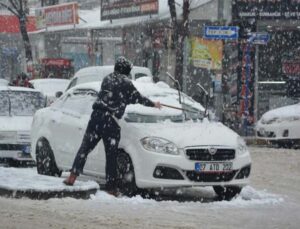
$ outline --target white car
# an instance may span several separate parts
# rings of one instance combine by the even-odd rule
[[[257,139],[261,139],[280,146],[287,147],[292,147],[300,143],[300,103],[292,105],[285,106],[271,110],[265,113],[257,123],[256,128],[256,135]]]
[[[79,84],[84,83],[96,81],[102,81],[104,77],[108,75],[114,71],[114,66],[112,65],[109,65],[105,66],[92,66],[83,68],[77,71],[71,81],[67,87],[67,90]],[[151,77],[152,79],[152,74],[149,68],[136,66],[133,66],[133,67],[130,73],[129,78],[135,80],[141,77]]]
[[[155,108],[143,106],[139,104],[128,106],[123,118],[119,122],[121,129],[121,139],[119,147],[118,168],[124,188],[123,192],[131,194],[141,189],[173,188],[195,186],[213,186],[216,192],[220,197],[230,199],[241,191],[242,187],[248,184],[251,167],[251,161],[248,149],[240,136],[219,122],[210,122],[205,117],[202,121],[204,108],[188,96],[182,94],[182,105],[178,101],[178,92],[162,82],[155,83],[133,81],[138,90],[144,95],[155,101],[177,107],[182,107],[189,111],[184,113],[180,110],[164,107],[160,110]],[[32,156],[36,159],[38,173],[55,176],[61,175],[61,171],[68,171],[71,167],[76,154],[83,137],[92,109],[92,105],[100,88],[99,82],[92,82],[75,86],[69,90],[49,107],[40,110],[35,114],[32,127]],[[105,178],[105,155],[102,140],[90,154],[84,169],[84,174]]]
[[[5,79],[0,79],[0,86],[8,86],[9,85],[9,81]]]
[[[65,91],[70,82],[70,80],[66,79],[62,79],[47,78],[43,79],[36,79],[28,81],[30,82],[30,83],[33,87],[34,88],[42,92],[47,99],[47,105],[49,105],[53,103],[56,99],[57,98],[56,94],[59,92],[61,93]]]
[[[44,107],[45,102],[45,98],[39,91],[32,89],[21,87],[0,86],[0,161],[9,164],[26,164],[33,161],[30,154],[30,130],[33,116],[36,110]]]

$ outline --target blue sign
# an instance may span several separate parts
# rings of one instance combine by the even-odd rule
[[[266,33],[252,33],[249,39],[248,40],[250,43],[255,44],[259,44],[266,45],[270,39],[270,34]]]
[[[223,40],[232,39],[238,39],[238,35],[239,27],[237,26],[205,26],[204,31],[204,38],[207,39],[225,39]]]

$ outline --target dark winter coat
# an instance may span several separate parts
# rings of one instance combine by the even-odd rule
[[[152,101],[145,97],[141,95],[130,80],[126,76],[115,71],[104,78],[102,83],[100,92],[98,93],[98,97],[96,101],[93,105],[94,110],[98,109],[99,110],[108,111],[118,119],[122,118],[125,111],[126,106],[129,104],[134,104],[139,103],[146,106],[153,107],[156,105]]]

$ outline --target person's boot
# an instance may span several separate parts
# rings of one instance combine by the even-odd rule
[[[120,191],[116,190],[107,190],[106,193],[115,197],[121,197],[122,195],[122,193]]]
[[[74,183],[77,177],[77,175],[71,172],[69,176],[69,177],[66,178],[63,182],[64,184],[69,186],[73,186]]]

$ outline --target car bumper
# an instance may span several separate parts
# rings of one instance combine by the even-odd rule
[[[210,172],[199,172],[195,170],[195,163],[200,161],[188,159],[183,150],[180,155],[176,156],[151,152],[140,149],[139,155],[143,155],[140,157],[136,157],[136,161],[133,161],[134,165],[137,186],[141,188],[160,188],[164,187],[168,188],[177,187],[204,186],[229,185],[246,186],[249,182],[249,178],[251,167],[251,159],[248,153],[242,156],[236,156],[233,160],[223,161],[213,161],[216,162],[232,162],[232,168],[230,171]],[[159,173],[165,173],[162,177]]]
[[[28,144],[1,144],[0,147],[0,159],[8,159],[16,161],[33,161],[33,160],[30,153],[30,145]]]
[[[300,127],[300,122],[284,122],[286,123],[276,124],[272,124],[266,125],[262,124],[257,126],[256,131],[256,138],[270,141],[275,140],[281,140],[300,139],[300,130],[299,125]]]

